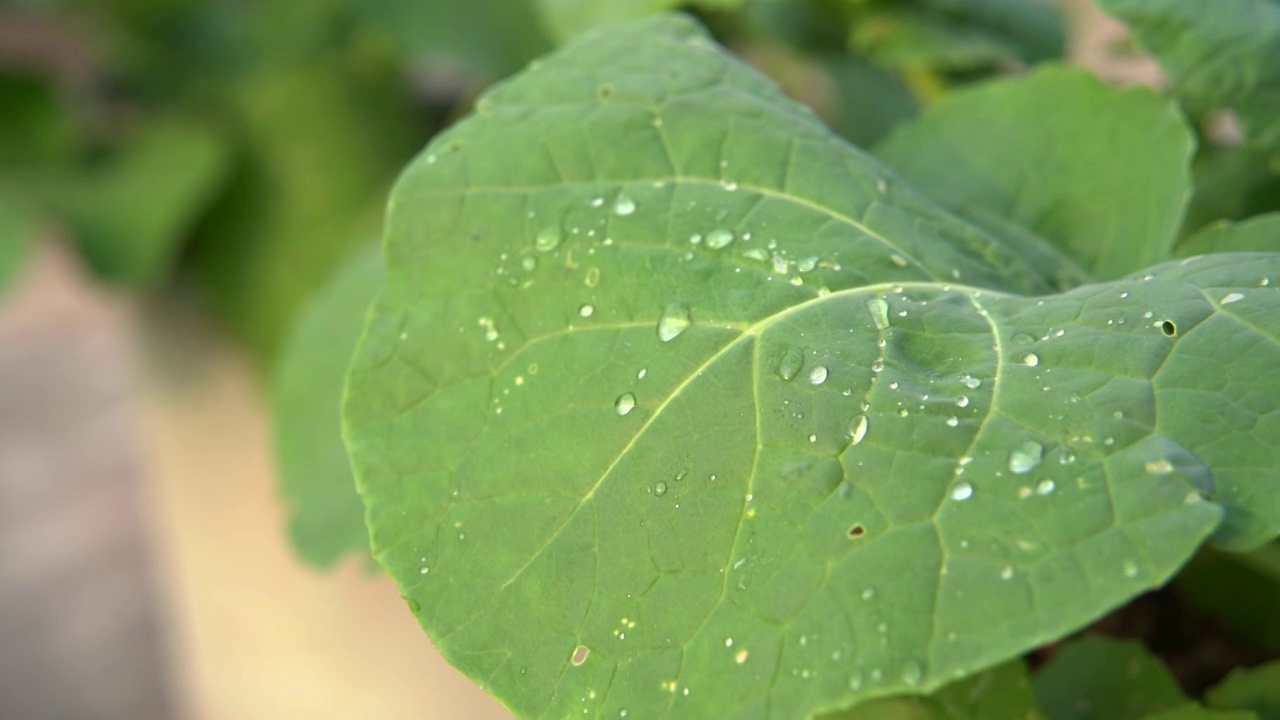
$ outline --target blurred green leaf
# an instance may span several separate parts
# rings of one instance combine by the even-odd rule
[[[562,43],[590,28],[605,24],[625,22],[640,19],[683,7],[696,7],[708,10],[733,10],[741,7],[745,0],[612,0],[608,2],[597,0],[535,0],[545,24],[553,38]]]
[[[368,553],[368,533],[364,520],[364,507],[358,495],[341,432],[341,403],[346,369],[361,332],[367,309],[382,285],[384,273],[380,249],[376,243],[346,261],[312,299],[294,327],[276,365],[273,386],[278,477],[282,494],[291,509],[290,533],[295,550],[304,561],[319,567],[330,567],[347,554],[359,550]]]
[[[1249,711],[1208,709],[1196,703],[1187,703],[1178,707],[1144,716],[1141,720],[1258,720],[1258,716],[1254,713]]]
[[[1280,545],[1273,543],[1250,553],[1228,553],[1205,549],[1175,579],[1179,594],[1203,611],[1209,613],[1222,625],[1250,644],[1271,653],[1280,653],[1280,613],[1276,612],[1280,599]]]
[[[230,150],[224,138],[201,123],[178,118],[149,122],[106,159],[66,179],[47,200],[69,227],[90,269],[108,281],[150,286],[165,279],[181,246],[225,184],[230,166]]]
[[[1280,251],[1280,213],[1272,213],[1265,215],[1260,215],[1238,223],[1226,221],[1221,221],[1207,226],[1179,246],[1177,255],[1184,257],[1219,252]]]
[[[1160,660],[1136,642],[1115,640],[1098,636],[1086,636],[1064,644],[1058,652],[1035,676],[1033,684],[1038,701],[1051,720],[1132,720],[1147,714],[1173,709],[1185,702],[1182,690]]]
[[[19,274],[39,229],[39,217],[22,203],[8,198],[0,197],[0,295]]]
[[[884,698],[870,701],[845,710],[819,716],[819,720],[1039,720],[1046,717],[1038,708],[1024,662],[1018,659],[948,685],[928,696]]]
[[[1114,279],[1165,259],[1170,255],[1190,188],[1189,164],[1196,141],[1174,105],[1146,89],[1118,90],[1107,86],[1083,70],[1050,66],[1018,79],[995,81],[950,95],[931,107],[917,120],[900,127],[876,152],[915,185],[933,194],[960,215],[988,227],[983,212],[1010,220],[1051,241],[1096,278]]]
[[[1206,692],[1206,702],[1210,707],[1226,709],[1246,709],[1255,712],[1260,720],[1280,720],[1280,661],[1274,661],[1256,668],[1244,668],[1233,671],[1223,682]]]
[[[1196,114],[1229,107],[1237,114],[1250,144],[1280,155],[1280,3],[1275,0],[1214,0],[1211,5],[1203,0],[1099,0],[1099,6],[1128,24],[1144,47],[1154,54],[1171,79],[1175,91]]]
[[[836,108],[838,117],[835,127],[854,144],[863,148],[869,148],[885,139],[895,127],[919,113],[918,103],[899,76],[876,67],[856,57],[830,57],[825,63],[834,81],[838,95]]]
[[[237,105],[241,143],[239,164],[227,193],[200,229],[189,263],[206,288],[214,307],[260,356],[271,357],[293,321],[295,311],[329,276],[334,266],[377,230],[388,186],[417,143],[418,128],[412,123],[394,75],[358,71],[338,61],[264,67],[241,87]]]
[[[17,74],[0,69],[0,176],[10,175],[18,170],[61,165],[71,161],[81,149],[72,115],[46,79],[28,74]]]
[[[1217,220],[1242,220],[1262,213],[1280,211],[1280,166],[1268,155],[1246,147],[1210,147],[1201,149],[1192,165],[1194,190],[1181,233],[1183,243],[1197,231]]]

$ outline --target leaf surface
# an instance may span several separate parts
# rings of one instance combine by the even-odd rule
[[[392,196],[386,231],[388,275],[349,373],[344,422],[376,554],[444,655],[521,716],[785,717],[842,708],[879,696],[928,692],[1071,631],[1143,590],[1163,584],[1212,532],[1223,544],[1254,544],[1277,533],[1279,413],[1269,388],[1280,383],[1280,298],[1261,278],[1280,275],[1280,255],[1210,256],[1058,294],[1063,257],[1038,239],[990,234],[958,220],[865,154],[845,144],[761,77],[722,53],[690,20],[668,17],[589,34],[479,100],[476,115],[443,134],[407,169]]]
[[[1226,252],[1280,251],[1280,213],[1268,213],[1237,223],[1222,221],[1206,226],[1178,247],[1178,255],[1185,257],[1211,253]]]
[[[277,463],[281,492],[293,509],[289,529],[295,549],[303,560],[319,567],[330,567],[349,552],[368,549],[368,533],[364,520],[364,506],[357,494],[341,431],[341,401],[346,369],[359,337],[367,310],[382,285],[384,274],[380,250],[374,246],[353,256],[314,296],[293,329],[277,362],[273,386]]]
[[[1202,0],[1099,0],[1099,7],[1129,24],[1141,44],[1155,56],[1169,76],[1176,92],[1197,112],[1228,108],[1236,111],[1250,143],[1274,154],[1280,153],[1280,3],[1275,0],[1216,0],[1210,13]]]
[[[1254,711],[1260,720],[1280,720],[1280,661],[1274,661],[1258,667],[1236,670],[1221,683],[1208,691],[1206,695],[1206,702],[1212,707],[1227,709],[1245,709]]]
[[[1053,242],[1094,277],[1110,280],[1169,258],[1190,190],[1190,160],[1195,144],[1191,131],[1172,104],[1146,89],[1118,90],[1106,86],[1083,70],[1049,66],[1021,79],[997,81],[951,94],[928,109],[919,119],[900,127],[876,152],[890,165],[964,217],[981,224],[990,217],[1011,221]]]
[[[1176,708],[1185,702],[1183,692],[1159,658],[1152,655],[1138,642],[1120,641],[1098,636],[1085,636],[1063,646],[1054,658],[1044,666],[1034,679],[1035,694],[1051,720],[1128,720]]]

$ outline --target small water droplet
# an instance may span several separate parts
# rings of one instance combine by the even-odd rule
[[[749,654],[747,650],[743,649],[737,652],[734,657],[735,663],[740,664],[744,664],[748,658]]]
[[[637,373],[637,381],[645,378],[647,374],[647,368],[641,368]]]
[[[967,373],[959,375],[959,383],[970,389],[976,389],[980,387],[983,382],[979,379],[974,377]]]
[[[856,692],[860,690],[863,684],[863,677],[861,671],[856,671],[850,676],[848,684],[851,691]]]
[[[653,491],[655,496],[661,497],[667,493],[668,487],[666,483],[660,480],[654,487]]]
[[[1036,493],[1042,496],[1046,496],[1052,493],[1056,487],[1056,483],[1051,479],[1046,479],[1039,482],[1036,487]]]
[[[669,305],[663,312],[659,319],[657,326],[657,331],[659,338],[662,342],[669,342],[680,335],[692,325],[689,309],[681,305]]]
[[[1165,458],[1145,463],[1145,469],[1148,474],[1159,475],[1167,475],[1173,471],[1173,464]]]
[[[1039,363],[1039,357],[1033,353],[1029,353],[1021,358],[1021,363],[1029,367],[1036,367]]]
[[[595,288],[599,283],[601,272],[598,267],[593,267],[588,269],[584,277],[584,284],[590,288]]]
[[[945,422],[949,427],[957,427],[959,423],[958,418],[954,416],[950,416]]]
[[[559,227],[548,227],[540,231],[535,237],[534,246],[536,251],[543,252],[550,252],[556,249],[560,244],[562,240],[562,235]]]
[[[1012,566],[1007,565],[1002,568],[1000,575],[1001,579],[1006,580],[1010,580],[1014,574],[1014,570]]]
[[[1126,561],[1123,566],[1123,571],[1126,577],[1133,578],[1137,576],[1138,572],[1138,566],[1132,561]]]
[[[787,344],[782,347],[782,351],[775,367],[775,372],[783,381],[789,381],[796,377],[803,368],[804,360],[804,351],[796,346]]]
[[[1242,294],[1233,292],[1226,295],[1220,300],[1220,304],[1229,304],[1240,301],[1246,297]]]
[[[869,418],[865,415],[858,415],[851,423],[849,433],[851,445],[857,445],[861,443],[866,436],[869,426]]]
[[[635,408],[636,402],[636,396],[632,393],[628,392],[619,396],[614,403],[615,410],[619,416],[624,416],[628,414]]]
[[[825,366],[819,365],[811,369],[808,375],[809,382],[813,385],[820,385],[824,383],[828,377],[828,370]]]
[[[817,441],[817,435],[815,434],[810,434],[808,437],[808,441],[811,443],[816,443]]]
[[[700,244],[703,240],[703,236],[699,233],[695,233],[690,236],[690,242],[692,245],[696,245]]]
[[[969,406],[969,398],[966,396],[960,396],[956,399],[955,403],[957,406],[963,408]]]
[[[583,304],[579,309],[578,314],[583,318],[589,318],[594,314],[595,310],[594,306],[590,304]]]
[[[723,228],[718,228],[708,232],[705,238],[705,243],[708,248],[715,249],[721,249],[732,243],[735,238],[734,233],[730,230]]]
[[[875,592],[874,588],[869,587],[864,589],[860,595],[861,599],[864,601],[871,601],[875,596]]]
[[[585,662],[590,652],[590,648],[580,645],[575,648],[571,657],[571,663],[575,666],[580,666]]]
[[[1043,454],[1043,446],[1033,441],[1027,441],[1014,448],[1008,458],[1008,469],[1015,474],[1022,474],[1030,472],[1040,465]]]
[[[614,214],[620,217],[628,216],[634,213],[637,207],[636,203],[625,193],[620,193],[615,200],[612,210]]]
[[[752,248],[743,252],[742,255],[746,258],[762,262],[768,261],[770,256],[766,250],[762,248]]]
[[[974,490],[972,485],[967,482],[960,482],[953,486],[951,490],[950,495],[953,500],[960,501],[966,500],[972,497]]]
[[[902,665],[901,674],[902,681],[909,686],[914,686],[919,684],[923,677],[923,667],[918,661],[910,660]]]
[[[796,266],[797,270],[802,273],[807,273],[812,271],[816,268],[818,261],[818,257],[808,257],[797,261]]]
[[[521,260],[521,266],[524,271],[530,272],[536,269],[537,265],[537,261],[536,257],[529,255],[531,256],[524,256]]]
[[[908,261],[903,256],[896,254],[890,254],[890,260],[895,266],[904,268],[908,266]]]
[[[870,312],[876,329],[883,330],[889,327],[888,308],[887,302],[882,298],[872,298],[866,302],[866,306]]]
[[[903,407],[898,410],[897,414],[901,417],[909,417],[909,408]]]

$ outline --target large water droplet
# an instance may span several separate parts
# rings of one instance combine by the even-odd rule
[[[808,375],[809,382],[813,385],[820,385],[824,383],[828,377],[828,370],[825,366],[819,365],[811,369]]]
[[[876,329],[883,330],[889,327],[888,308],[887,302],[882,298],[872,298],[866,302],[866,306],[870,312]]]
[[[555,250],[560,244],[562,240],[562,235],[559,227],[548,227],[540,231],[535,237],[534,246],[537,251],[544,252],[549,252]]]
[[[783,346],[775,370],[776,374],[785,381],[790,381],[802,370],[804,363],[804,349],[788,344]]]
[[[666,494],[668,487],[665,482],[659,481],[654,487],[654,495],[660,497]]]
[[[973,494],[974,490],[972,485],[967,482],[960,482],[953,486],[951,490],[950,495],[953,500],[961,501],[969,499]]]
[[[725,247],[735,240],[735,234],[730,230],[723,228],[718,228],[708,232],[705,238],[705,243],[708,248],[715,249],[720,249]]]
[[[862,442],[866,435],[869,427],[869,418],[865,415],[859,415],[851,422],[849,434],[851,445],[857,445]]]
[[[620,416],[624,416],[630,413],[636,407],[636,396],[632,393],[628,392],[619,396],[616,400],[614,405],[616,413]]]
[[[1043,446],[1033,441],[1027,441],[1013,449],[1008,458],[1008,469],[1015,474],[1022,474],[1030,472],[1040,465],[1043,454]]]
[[[635,202],[628,196],[624,193],[620,193],[616,198],[612,209],[615,215],[622,217],[628,216],[635,212],[637,206]]]
[[[658,338],[663,342],[669,342],[677,337],[692,325],[689,309],[681,305],[669,305],[660,316],[657,327]]]

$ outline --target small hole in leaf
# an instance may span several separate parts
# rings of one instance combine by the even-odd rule
[[[862,538],[866,532],[866,527],[859,523],[852,526],[848,532],[848,536],[852,539]]]
[[[1160,325],[1161,331],[1167,336],[1172,337],[1177,334],[1177,329],[1175,324],[1169,320],[1164,320]]]
[[[572,654],[571,661],[574,666],[579,666],[583,664],[587,658],[590,652],[589,648],[585,646],[577,646]]]

